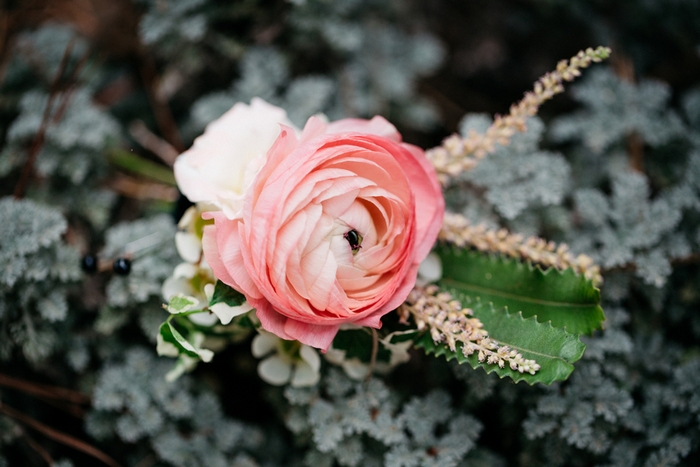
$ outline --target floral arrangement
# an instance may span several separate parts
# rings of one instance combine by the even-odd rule
[[[481,467],[696,466],[700,448],[700,75],[699,2],[550,0],[546,2],[452,2],[287,0],[222,2],[211,0],[17,0],[0,9],[0,466],[227,467]],[[614,55],[604,48],[575,52],[597,42],[614,45]]]
[[[507,145],[513,133],[525,130],[527,117],[535,114],[542,103],[563,90],[562,82],[579,77],[581,69],[608,56],[609,48],[589,49],[558,65],[555,72],[545,75],[505,117],[498,117],[485,133],[451,137],[429,152],[404,142],[395,127],[382,117],[329,121],[322,115],[310,117],[302,129],[296,128],[282,109],[255,97],[249,104],[238,103],[213,123],[173,163],[178,188],[193,203],[180,220],[175,239],[182,261],[162,286],[170,317],[159,329],[158,354],[179,358],[169,378],[174,379],[201,360],[207,362],[226,341],[240,339],[255,331],[251,352],[262,359],[257,370],[263,379],[271,384],[314,385],[319,381],[320,352],[329,363],[340,365],[348,375],[358,380],[406,361],[411,345],[521,381],[549,383],[567,378],[585,348],[577,336],[599,330],[604,319],[596,287],[601,281],[599,270],[587,256],[572,257],[565,245],[468,224],[462,216],[446,213],[442,190],[499,145]]]

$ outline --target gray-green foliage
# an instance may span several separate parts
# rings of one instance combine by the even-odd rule
[[[471,220],[569,243],[575,252],[591,254],[603,267],[605,308],[609,320],[603,332],[586,339],[588,349],[569,381],[548,388],[513,385],[465,366],[414,354],[409,372],[355,383],[325,363],[318,388],[273,390],[277,403],[261,408],[263,399],[237,393],[256,373],[243,343],[174,383],[164,381],[173,361],[156,358],[153,340],[164,315],[160,286],[179,261],[174,247],[172,219],[164,215],[110,225],[124,218],[143,217],[141,202],[121,200],[104,186],[114,173],[104,158],[111,145],[122,144],[132,118],[142,120],[158,133],[140,89],[106,110],[97,105],[95,95],[124,75],[138,88],[141,78],[110,58],[108,65],[91,54],[79,77],[68,76],[91,44],[66,25],[46,24],[18,37],[1,82],[0,177],[4,193],[12,192],[40,124],[50,87],[68,44],[76,37],[61,88],[54,101],[51,120],[24,201],[0,199],[0,358],[29,379],[39,380],[33,369],[48,369],[40,377],[92,393],[93,402],[81,438],[115,456],[124,465],[152,462],[181,466],[480,466],[694,466],[700,449],[699,354],[700,327],[697,258],[700,245],[700,88],[675,96],[667,84],[640,78],[637,85],[620,79],[605,66],[596,65],[569,89],[579,108],[551,121],[530,118],[527,131],[486,157],[449,195],[450,208],[466,213]],[[156,91],[171,107],[186,143],[236,102],[261,97],[284,108],[297,126],[318,111],[331,117],[381,115],[408,127],[427,130],[438,120],[433,106],[418,89],[418,82],[440,68],[447,49],[435,37],[451,30],[429,30],[409,3],[384,0],[245,2],[135,0],[141,18],[137,31],[161,78]],[[133,253],[133,269],[129,276],[80,274],[78,250],[64,241],[66,231],[105,259]],[[0,415],[0,466],[12,465],[24,443],[19,424]],[[55,423],[31,397],[11,399],[12,391],[2,389],[2,403],[21,409],[47,424]],[[261,424],[254,426],[226,415],[234,397],[237,404],[254,406]],[[662,17],[670,2],[646,0],[633,9]],[[485,129],[491,118],[471,115],[464,119],[460,132]],[[630,144],[640,147],[643,173],[630,170]],[[584,13],[600,2],[548,1]],[[511,23],[514,31],[529,21],[524,17]],[[612,26],[596,25],[599,34],[608,35]]]
[[[156,357],[151,349],[135,347],[128,350],[120,360],[106,363],[99,373],[93,394],[93,410],[86,420],[86,431],[97,440],[118,439],[132,446],[131,462],[137,462],[147,456],[151,449],[167,465],[191,467],[225,467],[241,460],[242,451],[254,451],[260,448],[264,440],[262,431],[256,427],[224,416],[221,405],[215,394],[206,390],[197,389],[188,377],[179,378],[176,384],[165,381],[165,376],[173,364],[169,360]]]
[[[288,428],[300,439],[307,440],[313,448],[306,454],[305,465],[333,465],[333,461],[342,466],[379,465],[399,467],[442,466],[456,466],[474,446],[482,427],[480,422],[468,414],[454,412],[449,394],[438,389],[423,397],[415,397],[401,405],[402,397],[378,379],[372,379],[365,383],[354,382],[334,368],[327,374],[319,387],[312,389],[297,389],[289,387],[283,392],[289,404],[285,419]]]
[[[596,153],[600,154],[614,144],[620,142],[623,137],[636,133],[649,145],[658,146],[683,133],[684,125],[676,112],[667,108],[670,97],[670,88],[664,82],[645,80],[636,85],[622,80],[606,67],[588,71],[583,83],[573,87],[572,95],[586,106],[583,110],[557,119],[551,126],[550,135],[554,141],[564,141],[577,140],[582,142],[585,147]]]
[[[444,49],[438,40],[429,33],[408,34],[390,23],[392,19],[412,14],[407,4],[360,0],[345,2],[340,6],[317,0],[309,0],[294,8],[290,21],[294,28],[296,41],[313,49],[323,44],[346,59],[334,78],[339,83],[342,109],[345,114],[362,116],[387,115],[391,106],[397,106],[397,111],[391,115],[392,119],[419,128],[427,129],[436,122],[436,116],[432,103],[426,99],[415,95],[415,87],[418,79],[434,72],[443,63]]]
[[[0,276],[0,358],[6,360],[10,358],[14,348],[19,348],[27,359],[33,363],[37,363],[47,357],[58,345],[59,337],[53,324],[66,319],[69,309],[67,298],[69,285],[78,279],[80,273],[77,251],[63,242],[62,236],[67,228],[67,222],[61,214],[48,207],[26,200],[17,200],[3,197],[0,201],[0,262],[3,266]]]
[[[45,132],[33,165],[34,173],[46,181],[37,187],[29,186],[34,198],[59,207],[63,212],[80,214],[99,227],[104,226],[115,199],[114,193],[96,186],[107,173],[106,150],[120,140],[123,130],[116,119],[93,101],[94,88],[99,74],[84,66],[73,78],[77,83],[53,93],[53,99],[49,99],[51,83],[58,82],[56,78],[66,51],[71,50],[61,76],[64,80],[76,70],[84,59],[88,46],[75,31],[66,26],[50,25],[20,37],[17,45],[18,57],[9,65],[7,81],[21,83],[36,79],[35,73],[43,74],[36,87],[28,89],[16,98],[17,116],[8,127],[4,146],[0,151],[0,178],[19,173],[27,162],[32,145],[40,128],[44,127]]]
[[[523,427],[529,439],[537,440],[536,445],[547,446],[541,452],[549,465],[587,465],[588,457],[572,463],[573,453],[579,451],[609,459],[607,465],[651,466],[660,464],[662,458],[667,465],[677,465],[700,441],[698,425],[700,407],[697,403],[697,371],[700,361],[697,357],[685,358],[673,344],[665,341],[661,334],[638,335],[635,340],[622,329],[629,320],[629,314],[625,310],[608,308],[609,327],[603,336],[588,340],[589,349],[577,371],[568,384],[552,386],[530,411]],[[565,464],[559,459],[568,459]]]
[[[38,175],[45,177],[57,176],[65,178],[75,185],[83,183],[88,175],[97,176],[104,172],[102,165],[102,151],[110,138],[116,138],[119,134],[119,126],[113,118],[92,104],[89,89],[80,89],[68,95],[61,93],[54,99],[49,119],[53,119],[57,113],[61,112],[60,123],[47,125],[45,139],[35,165]],[[20,114],[8,131],[8,144],[3,151],[1,165],[5,174],[24,163],[26,159],[26,149],[40,128],[44,112],[48,103],[48,95],[37,91],[29,91],[20,100]],[[65,109],[60,109],[60,103],[66,98],[67,105]]]
[[[672,272],[672,261],[687,257],[697,250],[697,227],[693,220],[700,208],[697,177],[700,167],[695,132],[685,130],[697,123],[697,109],[700,104],[691,92],[684,101],[686,122],[673,111],[667,109],[669,90],[661,83],[643,82],[636,86],[622,81],[608,72],[602,71],[594,74],[573,90],[586,108],[574,117],[561,117],[553,124],[551,134],[555,140],[579,139],[593,152],[581,151],[575,152],[582,165],[599,163],[606,169],[611,187],[609,196],[600,190],[600,182],[606,182],[605,171],[598,171],[597,180],[589,177],[587,185],[575,190],[574,201],[580,220],[579,227],[570,233],[570,242],[576,251],[587,251],[605,268],[632,267],[645,283],[662,287]],[[624,167],[625,162],[623,148],[627,138],[635,133],[646,143],[644,159],[649,168],[649,175],[640,174]],[[661,159],[672,157],[676,160],[671,173],[657,172]],[[605,121],[611,115],[617,115],[622,123],[616,126]],[[596,102],[594,89],[599,86],[604,99]],[[650,181],[661,187],[653,197]],[[673,140],[679,145],[672,150],[664,148]],[[595,143],[593,138],[601,138],[605,142]],[[681,151],[683,141],[689,150]],[[593,170],[590,166],[582,170],[589,172]]]
[[[143,0],[139,2],[146,7],[146,13],[142,16],[139,26],[139,34],[144,43],[148,45],[160,45],[161,50],[165,49],[174,52],[182,42],[194,42],[200,40],[205,34],[207,29],[206,16],[199,11],[205,0],[181,0],[164,3],[156,1]]]
[[[117,224],[106,231],[106,241],[100,255],[106,258],[131,257],[131,271],[127,276],[112,275],[106,287],[106,305],[101,311],[95,326],[99,333],[110,334],[129,322],[129,313],[136,313],[142,330],[149,339],[154,340],[161,322],[166,314],[160,306],[164,300],[161,295],[162,284],[172,273],[175,266],[181,261],[176,251],[174,242],[175,226],[171,216],[162,214],[151,218]]]
[[[508,146],[497,146],[496,151],[463,177],[477,187],[485,189],[485,200],[502,216],[507,219],[514,219],[527,208],[560,204],[566,195],[570,185],[570,167],[561,154],[540,150],[539,146],[544,130],[544,123],[535,117],[528,120],[526,132],[515,135]],[[482,132],[491,124],[491,118],[481,115],[469,115],[461,122],[460,131],[466,137],[471,130]]]
[[[8,70],[8,76],[6,77],[9,81],[27,79],[27,73],[38,73],[43,85],[49,84],[55,77],[68,47],[72,42],[72,47],[69,54],[70,63],[76,63],[89,47],[89,43],[80,37],[76,30],[66,24],[50,22],[39,28],[19,34],[16,45],[19,53],[15,54],[13,64]]]
[[[208,123],[221,115],[236,102],[249,102],[252,97],[259,97],[287,109],[291,121],[301,127],[311,115],[323,112],[332,120],[347,116],[369,117],[379,114],[391,117],[398,122],[422,129],[431,128],[438,120],[432,103],[425,98],[416,96],[416,84],[419,79],[434,72],[442,63],[444,52],[438,40],[429,34],[410,35],[390,24],[389,19],[406,7],[384,5],[378,8],[370,2],[358,1],[331,5],[314,0],[293,6],[290,16],[289,25],[298,43],[291,44],[299,48],[327,46],[330,54],[343,64],[339,68],[326,73],[316,73],[293,76],[290,68],[293,60],[277,46],[251,47],[242,56],[239,67],[240,77],[232,83],[229,89],[212,93],[199,99],[192,107],[190,124],[196,133]]]
[[[290,120],[301,127],[310,116],[323,111],[332,111],[333,97],[336,93],[336,84],[331,78],[320,75],[308,75],[289,80],[289,65],[281,52],[271,47],[255,47],[249,49],[241,60],[241,78],[233,83],[230,90],[218,92],[202,97],[192,107],[192,125],[196,128],[200,129],[221,115],[237,102],[249,103],[253,97],[259,97],[269,102],[287,109]]]
[[[587,251],[602,267],[609,268],[631,264],[636,265],[638,275],[647,283],[658,287],[662,286],[672,271],[670,260],[688,256],[692,250],[690,239],[676,230],[683,216],[682,206],[689,201],[662,195],[653,200],[649,200],[649,187],[646,178],[640,174],[628,171],[613,175],[612,193],[609,198],[597,189],[587,188],[577,190],[574,199],[577,210],[581,217],[583,228],[571,242],[576,251]]]

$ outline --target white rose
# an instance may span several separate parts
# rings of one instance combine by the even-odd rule
[[[210,204],[223,211],[229,219],[235,218],[242,207],[244,193],[265,161],[267,152],[280,133],[280,124],[294,128],[293,124],[288,120],[285,111],[258,98],[252,98],[250,106],[239,102],[221,117],[207,126],[204,133],[195,140],[192,147],[177,158],[174,167],[175,176],[180,190],[192,202]]]

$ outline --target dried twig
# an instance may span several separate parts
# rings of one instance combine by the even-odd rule
[[[44,424],[17,410],[9,407],[0,402],[0,412],[35,430],[60,443],[73,448],[99,460],[110,467],[123,467],[109,456],[98,449],[72,436],[59,431]]]
[[[141,78],[147,93],[148,99],[154,114],[159,129],[165,140],[179,153],[183,152],[185,148],[176,123],[167,104],[159,95],[157,90],[158,79],[153,59],[144,48],[142,55],[140,70]]]
[[[168,165],[172,167],[179,153],[171,144],[151,132],[142,121],[138,120],[130,124],[129,131],[132,137],[144,148],[150,151],[157,156]]]
[[[46,449],[42,446],[27,433],[25,429],[19,428],[22,436],[30,447],[39,454],[39,455],[50,467],[54,465],[54,461],[52,457]]]
[[[378,349],[378,334],[376,329],[371,328],[372,336],[372,345],[371,356],[365,380],[369,380],[374,372],[376,366]]]
[[[144,181],[125,175],[117,174],[106,182],[110,189],[129,198],[147,200],[159,200],[168,202],[172,202],[176,201],[178,197],[178,193],[176,188],[159,183]]]
[[[77,404],[90,404],[90,396],[73,390],[55,386],[39,384],[8,376],[0,373],[0,386],[11,388],[36,396],[52,399],[66,401]]]
[[[26,161],[24,165],[18,182],[15,187],[14,196],[17,200],[23,197],[28,183],[33,171],[34,164],[37,156],[44,142],[45,134],[48,127],[54,100],[58,96],[59,84],[64,73],[75,43],[75,38],[72,38],[67,46],[51,85],[50,92],[39,128],[30,147]]]

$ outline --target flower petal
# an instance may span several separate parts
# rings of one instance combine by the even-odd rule
[[[255,336],[252,342],[251,346],[251,350],[253,357],[260,358],[276,350],[279,338],[274,335],[270,333],[265,332],[261,332]]]
[[[230,306],[222,302],[210,306],[209,310],[216,315],[223,325],[229,324],[234,317],[244,314],[248,312],[253,309],[250,305],[246,302],[239,306]]]
[[[305,361],[301,361],[295,365],[294,372],[290,383],[292,387],[307,387],[316,385],[320,380],[320,373]]]
[[[291,319],[288,319],[284,327],[284,332],[292,338],[312,347],[321,349],[325,351],[329,348],[333,340],[339,329],[339,325],[319,325],[311,324]]]
[[[292,369],[290,364],[286,362],[277,355],[273,355],[260,362],[257,368],[258,373],[261,378],[268,383],[273,385],[280,386],[288,382],[290,378]]]
[[[190,263],[196,263],[200,259],[202,248],[201,240],[194,234],[186,232],[176,232],[175,237],[176,248],[178,253],[182,259]]]

